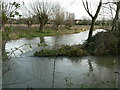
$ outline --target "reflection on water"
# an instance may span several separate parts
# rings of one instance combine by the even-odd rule
[[[83,44],[83,42],[87,39],[88,31],[84,31],[86,32],[82,32],[80,33],[67,35],[55,36],[43,37],[45,38],[39,37],[31,39],[27,39],[23,38],[18,40],[13,40],[9,41],[6,45],[6,51],[9,52],[10,52],[15,49],[15,47],[19,48],[18,47],[23,45],[26,44],[25,46],[20,48],[22,51],[27,52],[33,49],[37,50],[41,49],[38,47],[38,44],[46,43],[48,46],[48,47],[52,47],[56,45],[70,45],[79,44]],[[104,31],[106,30],[99,29],[95,31],[94,30],[93,35],[94,35],[98,32]],[[15,51],[16,56],[17,55],[21,54],[21,51],[17,50],[18,51]],[[28,46],[31,45],[32,47],[32,49]]]
[[[38,47],[38,45],[36,44],[45,43],[49,46],[46,47],[52,47],[56,45],[65,45],[82,44],[83,42],[87,37],[88,30],[84,32],[76,34],[65,35],[56,37],[49,37],[39,38],[39,37],[28,40],[29,39],[22,39],[9,41],[6,45],[6,50],[7,52],[11,52],[11,48],[13,48],[18,47],[27,43],[32,45],[32,48],[31,48],[27,46],[22,47],[21,50],[25,50],[23,51],[27,53],[21,54],[19,50],[14,53],[19,57],[13,57],[7,62],[3,63],[3,71],[9,70],[7,69],[8,65],[10,66],[9,71],[3,73],[3,87],[10,88],[25,88],[28,86],[30,86],[34,88],[46,88],[44,87],[51,88],[58,88],[73,87],[78,88],[82,85],[89,87],[107,87],[111,88],[112,87],[116,87],[116,83],[118,83],[117,78],[118,80],[118,76],[115,75],[114,71],[116,71],[116,65],[118,64],[113,64],[113,61],[117,61],[119,57],[115,56],[101,56],[93,57],[95,56],[75,57],[33,57],[32,54],[37,50],[39,50],[44,47]],[[96,32],[98,31],[94,31],[94,35]]]
[[[11,70],[8,72],[4,74],[3,83],[5,84],[2,86],[7,87],[27,87],[28,85],[34,88],[42,88],[49,87],[47,88],[55,87],[53,88],[67,87],[66,84],[65,78],[67,77],[70,78],[71,76],[71,82],[73,83],[72,87],[80,87],[81,83],[82,84],[89,86],[93,84],[103,82],[104,84],[103,83],[102,87],[114,87],[115,85],[115,76],[114,72],[116,67],[117,66],[113,65],[110,64],[114,62],[112,61],[118,58],[115,56],[97,57],[89,56],[85,56],[87,57],[75,57],[71,58],[65,57],[25,57],[15,58],[15,57],[11,59]],[[110,82],[106,84],[105,84],[106,81]],[[102,60],[105,58],[105,59],[103,62]],[[69,83],[69,80],[68,81]]]
[[[91,62],[89,58],[88,60],[89,70],[89,74],[94,75],[93,71],[93,67]]]

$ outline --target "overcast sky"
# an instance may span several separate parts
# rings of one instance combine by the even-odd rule
[[[85,10],[82,3],[82,0],[50,0],[49,1],[56,2],[60,3],[60,4],[65,10],[75,14],[75,18],[78,19],[80,19],[84,17],[90,18],[88,14]],[[89,0],[87,1],[91,4],[88,6],[92,9],[90,9],[94,16],[95,11],[96,11],[99,0]],[[25,4],[29,5],[27,4],[33,1],[34,1],[36,0],[16,0],[15,1],[23,2],[24,1],[25,3]],[[106,10],[104,10],[104,14],[106,14],[106,13],[110,15],[110,10],[109,12],[106,8]],[[104,2],[109,1],[111,0],[103,0]],[[101,10],[102,15],[103,14],[103,10]],[[44,0],[42,0],[39,0],[40,2]],[[23,10],[20,11],[25,12]],[[44,1],[48,1],[48,0],[46,0]],[[10,1],[12,0],[8,0]]]

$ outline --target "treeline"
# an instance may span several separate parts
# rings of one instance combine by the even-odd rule
[[[27,24],[28,20],[27,18],[21,18],[19,19],[12,19],[12,20],[7,22],[7,24],[11,24],[9,23],[16,24]],[[87,20],[77,19],[79,20],[75,19],[73,21],[73,26],[74,24],[77,25],[91,25],[91,20]],[[112,26],[113,20],[112,19],[110,20],[97,20],[95,23],[95,25],[101,25],[102,26],[103,25],[108,26]],[[37,22],[34,18],[32,20],[31,18],[32,24],[39,24],[38,20]],[[53,24],[54,22],[54,20],[50,20],[46,23],[49,24]],[[66,21],[67,21],[67,20],[66,19]],[[11,23],[11,21],[12,21],[12,22]],[[64,23],[63,24],[64,26]]]
[[[104,26],[104,25],[107,26],[105,25],[112,26],[112,24],[113,20],[97,20],[95,23],[95,25],[99,25]],[[77,25],[91,25],[91,20],[81,20],[77,23],[75,24]]]
[[[46,1],[41,2],[37,1],[38,2],[31,2],[28,6],[27,8],[26,6],[16,2],[11,3],[5,2],[1,2],[2,12],[0,15],[0,16],[2,19],[2,28],[4,28],[5,24],[27,24],[29,28],[32,24],[39,24],[39,29],[41,32],[44,31],[44,28],[46,24],[50,23],[54,24],[55,29],[58,29],[59,26],[64,24],[67,27],[72,27],[70,26],[74,25],[74,17],[75,19],[74,13],[70,13],[70,12],[64,10],[63,7],[61,7],[58,3],[48,2],[44,2]],[[23,12],[25,13],[20,13],[19,11],[22,6],[24,10]],[[15,17],[19,17],[19,19],[15,19]]]

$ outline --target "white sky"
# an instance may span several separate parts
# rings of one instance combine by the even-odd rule
[[[60,3],[61,6],[67,11],[75,14],[75,18],[78,19],[80,19],[84,17],[90,18],[88,14],[85,10],[82,3],[82,0],[50,0],[48,1],[54,2],[56,2]],[[99,0],[89,0],[87,1],[91,3],[90,6],[92,13],[94,14],[96,10],[96,6],[98,5]],[[34,0],[13,0],[16,1],[23,2],[24,1],[26,5],[27,4],[30,3],[32,1],[36,1]],[[109,10],[105,10],[104,13],[106,12],[107,13],[111,13],[107,11]],[[108,1],[112,1],[110,0],[103,0],[104,2]],[[40,0],[38,1],[42,1],[44,0]],[[25,12],[23,10],[20,11]],[[12,0],[8,0],[10,1]],[[47,2],[48,0],[46,0]],[[103,13],[102,11],[101,13]]]

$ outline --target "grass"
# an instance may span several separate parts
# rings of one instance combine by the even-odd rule
[[[35,53],[34,55],[37,56],[85,56],[90,54],[93,55],[101,55],[114,54],[118,54],[118,40],[117,38],[119,37],[119,33],[108,32],[107,33],[105,32],[101,32],[97,34],[93,37],[92,38],[90,43],[86,43],[82,45],[84,46],[79,45],[69,46],[62,46],[61,48],[49,50],[50,49],[45,49]],[[49,27],[47,29],[46,27],[44,32],[40,32],[38,28],[40,27],[36,26],[38,27],[33,27],[29,28],[25,26],[18,26],[10,27],[6,27],[7,33],[7,37],[9,37],[9,40],[17,39],[22,38],[30,38],[37,37],[52,36],[56,36],[60,35],[69,34],[77,33],[87,30],[89,30],[87,29],[91,26],[81,26],[83,25],[79,26],[76,25],[74,26],[70,29],[69,30],[64,28],[64,27],[59,28],[59,30],[57,30],[57,31]],[[97,26],[94,27],[97,28],[101,28],[103,27]]]
[[[59,47],[61,48],[55,49],[45,49],[38,52],[34,52],[36,53],[33,55],[38,56],[62,56],[77,57],[82,56],[93,55],[97,56],[104,55],[119,55],[120,53],[120,47],[119,49],[120,43],[120,39],[119,37],[120,33],[119,31],[117,32],[110,31],[106,32],[100,32],[96,34],[96,35],[91,38],[91,42],[86,42],[82,45],[65,46],[63,46]]]
[[[56,31],[57,30],[51,29],[45,29],[45,31],[44,32],[40,32],[38,29],[38,27],[31,27],[29,30],[27,27],[23,26],[15,26],[17,27],[13,27],[9,28],[11,27],[6,27],[6,29],[9,34],[9,39],[12,40],[22,38],[29,38],[38,37],[51,36],[55,36],[67,34],[78,33],[82,31],[83,30],[78,29],[74,30],[76,29],[66,30],[68,29],[60,29]]]
[[[67,44],[66,46],[62,46],[56,49],[44,49],[38,52],[36,52],[35,51],[34,56],[46,57],[57,56],[63,56],[76,57],[89,55],[86,51],[82,49],[80,45],[68,46]]]
[[[84,26],[86,25],[79,25],[81,26],[77,25],[74,25],[70,30],[63,28],[65,27],[60,27],[58,31],[57,29],[57,31],[53,29],[50,27],[46,27],[44,32],[40,32],[39,29],[39,27],[37,26],[33,26],[30,28],[29,28],[26,26],[14,26],[12,27],[6,26],[6,29],[9,35],[9,39],[12,40],[22,38],[29,38],[38,37],[51,36],[55,36],[68,34],[79,33],[83,31],[89,30],[90,26],[88,25]],[[97,28],[101,28],[103,27],[97,26],[95,26],[95,30]]]

